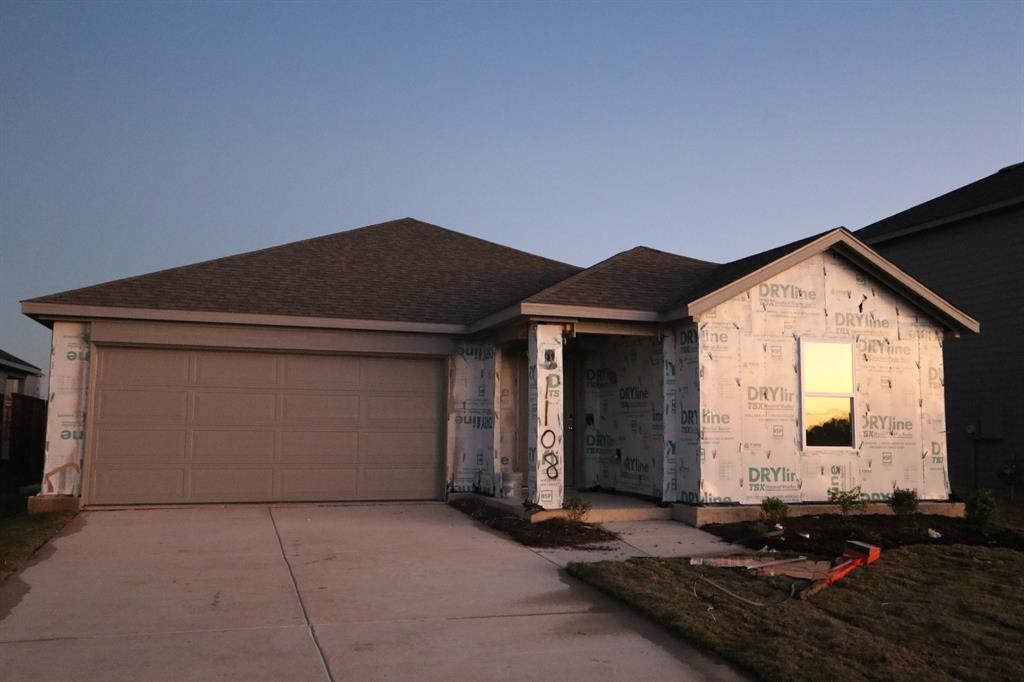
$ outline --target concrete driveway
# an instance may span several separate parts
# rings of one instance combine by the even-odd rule
[[[83,512],[23,572],[0,588],[0,667],[6,680],[403,680],[545,680],[738,679],[734,673],[609,599],[565,575],[553,561],[482,528],[452,508],[437,504],[254,506]]]

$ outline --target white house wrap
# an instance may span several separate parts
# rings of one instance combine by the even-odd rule
[[[528,485],[530,501],[548,509],[556,509],[562,506],[564,497],[563,398],[563,342],[561,325],[534,324],[529,327],[529,424]]]
[[[500,469],[495,468],[495,348],[487,344],[459,344],[451,360],[450,382],[449,437],[452,478],[451,486],[454,491],[492,493],[500,488],[500,480],[495,482],[495,471],[500,477]]]
[[[86,430],[86,411],[90,364],[89,324],[76,322],[55,322],[53,328],[50,373],[50,391],[47,417],[45,459],[41,495],[80,495],[81,480]]]
[[[884,500],[895,486],[916,489],[923,499],[945,499],[949,492],[945,471],[945,433],[942,390],[941,329],[881,283],[828,252],[813,257],[698,316],[700,359],[700,487],[697,501],[755,503],[770,495],[794,502],[827,500],[829,489],[861,487],[866,497]],[[802,445],[799,339],[850,341],[854,347],[854,447],[817,448]],[[678,499],[693,500],[683,492]]]

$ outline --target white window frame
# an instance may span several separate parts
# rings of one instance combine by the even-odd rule
[[[857,377],[855,357],[856,347],[854,341],[848,337],[800,337],[798,349],[799,359],[799,419],[801,434],[801,442],[803,450],[821,450],[832,452],[856,449],[857,420],[856,411],[857,398],[856,393],[857,385]],[[851,378],[852,384],[850,393],[805,392],[804,381],[806,377],[804,343],[824,343],[850,346],[851,370]],[[850,398],[851,444],[843,446],[807,445],[807,430],[805,422],[805,397],[821,397]]]

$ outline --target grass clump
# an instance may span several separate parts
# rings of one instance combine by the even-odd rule
[[[760,506],[760,513],[761,519],[766,525],[773,526],[784,523],[788,515],[788,506],[784,501],[777,497],[767,497],[762,502]]]
[[[909,488],[905,489],[894,486],[892,495],[889,500],[889,506],[897,517],[906,518],[918,512],[919,502],[917,491]]]
[[[848,519],[853,512],[859,512],[866,509],[867,503],[862,495],[861,486],[856,487],[848,490],[837,489],[839,488],[829,490],[828,495],[828,499],[829,503],[837,505],[844,520]]]
[[[970,494],[965,501],[966,517],[968,521],[984,531],[993,530],[998,524],[998,516],[999,502],[991,491],[979,489]]]
[[[572,495],[565,500],[563,504],[563,508],[566,512],[570,521],[577,522],[582,522],[586,517],[593,506],[579,495]]]

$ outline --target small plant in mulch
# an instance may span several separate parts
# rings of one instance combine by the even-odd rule
[[[570,521],[577,522],[582,522],[585,518],[593,506],[579,495],[574,495],[567,498],[563,504],[563,508],[566,512]]]
[[[562,519],[553,519],[537,523],[522,518],[513,512],[504,510],[475,497],[456,497],[449,501],[450,505],[491,529],[504,533],[524,545],[534,547],[570,547],[582,549],[599,549],[599,543],[607,543],[618,539],[617,535],[597,525]]]
[[[863,498],[860,486],[847,490],[837,488],[829,490],[828,495],[828,499],[829,503],[837,505],[844,521],[848,522],[850,515],[854,512],[866,510],[867,504],[866,500]]]
[[[889,505],[893,512],[899,519],[905,523],[909,523],[912,516],[918,512],[919,506],[919,501],[917,491],[913,489],[905,488],[901,488],[894,486],[892,494],[889,500]]]
[[[965,501],[966,520],[987,534],[998,526],[998,510],[999,502],[991,491],[979,489],[970,494]]]
[[[761,520],[767,525],[772,527],[782,524],[787,518],[789,508],[787,504],[778,497],[767,497],[761,502],[760,509]]]

